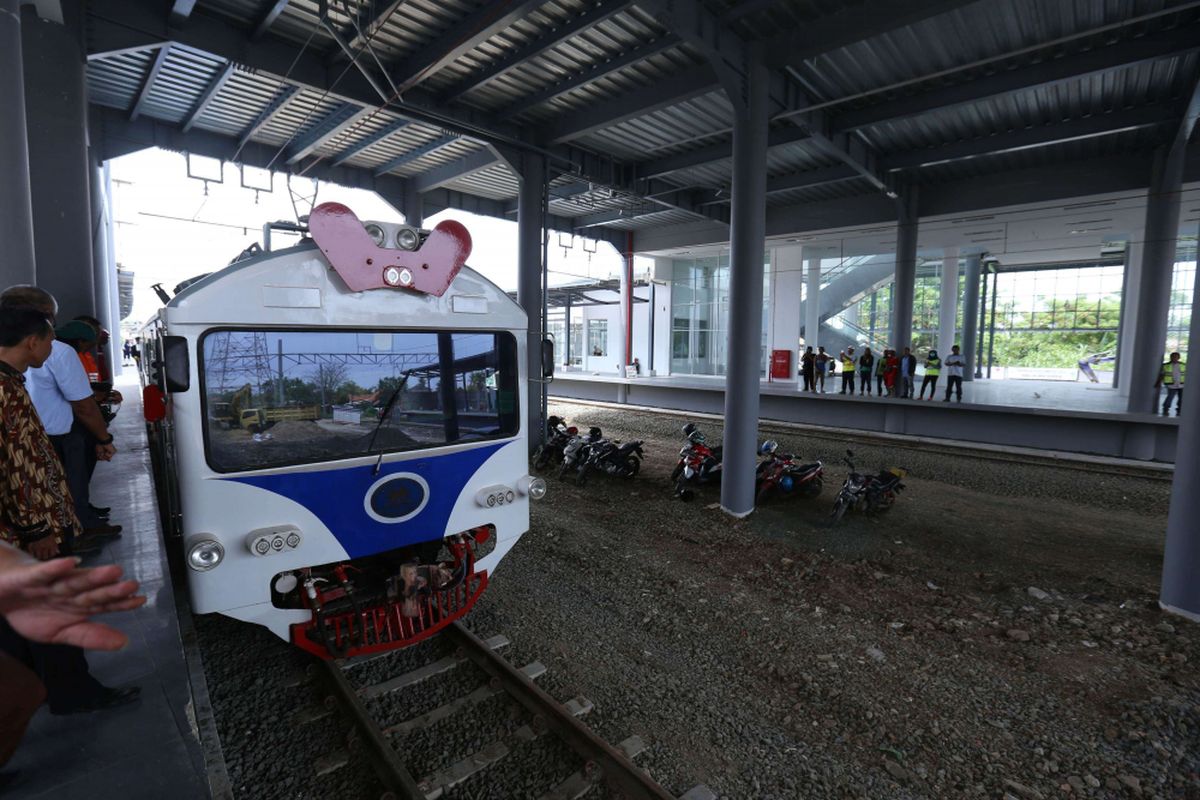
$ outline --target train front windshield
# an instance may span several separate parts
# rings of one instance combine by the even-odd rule
[[[206,422],[206,454],[210,467],[219,472],[245,471],[510,437],[519,432],[517,349],[513,335],[498,332],[253,330],[210,330],[201,340],[201,370]]]

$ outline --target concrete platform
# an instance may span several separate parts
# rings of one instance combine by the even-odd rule
[[[760,385],[760,417],[764,419],[965,442],[1159,462],[1174,463],[1178,418],[1124,413],[1124,398],[1111,388],[1091,384],[1044,381],[975,381],[964,385],[964,403],[943,403],[944,391],[936,401],[902,400],[869,396],[804,393],[793,383],[763,381]],[[568,372],[557,374],[549,387],[550,396],[721,414],[724,407],[724,379],[720,377],[682,376],[624,378]]]
[[[204,758],[193,718],[193,694],[176,612],[176,603],[158,518],[138,388],[128,383],[118,386],[126,398],[113,427],[119,453],[112,463],[99,463],[92,485],[92,503],[113,508],[112,521],[124,527],[122,538],[109,544],[88,563],[119,563],[127,575],[139,580],[149,603],[136,611],[111,616],[107,621],[129,634],[131,644],[121,652],[88,654],[92,674],[108,686],[140,685],[142,698],[135,704],[110,711],[61,717],[51,716],[45,706],[36,716],[22,744],[5,771],[20,771],[3,796],[15,800],[92,800],[99,797],[126,800],[186,800],[210,797]]]

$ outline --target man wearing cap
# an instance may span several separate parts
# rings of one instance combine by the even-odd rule
[[[40,368],[30,368],[26,374],[26,387],[46,431],[62,462],[77,515],[83,528],[83,539],[77,542],[70,534],[65,544],[70,551],[95,550],[100,542],[117,537],[121,530],[120,526],[110,525],[89,507],[87,459],[83,450],[86,446],[80,427],[95,436],[95,456],[100,460],[110,461],[116,451],[113,440],[93,395],[93,390],[75,349],[64,342],[55,340],[50,355]],[[0,294],[0,307],[32,307],[53,320],[57,313],[57,303],[49,293],[32,286],[13,286]],[[62,327],[65,333],[95,340],[95,333],[86,323],[74,321]],[[76,323],[82,330],[70,330]],[[77,419],[79,427],[72,427]]]

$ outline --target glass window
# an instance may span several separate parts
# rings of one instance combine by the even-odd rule
[[[588,320],[588,351],[591,356],[607,356],[607,334],[608,320]]]
[[[570,365],[581,365],[584,353],[583,344],[583,322],[572,321],[570,327],[571,344]]]
[[[511,334],[490,332],[386,331],[237,331],[209,331],[201,341],[201,366],[206,424],[206,446],[209,463],[215,471],[241,471],[358,457],[370,454],[428,448],[447,444],[513,436],[519,431],[517,345]]]

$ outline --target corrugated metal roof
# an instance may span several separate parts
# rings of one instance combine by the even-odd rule
[[[270,26],[266,39],[316,57],[331,75],[351,67],[318,16],[326,7],[330,26],[358,45],[363,24],[375,17],[363,61],[385,63],[393,73],[406,59],[444,41],[475,45],[420,82],[421,98],[451,98],[458,111],[482,112],[535,133],[629,98],[707,67],[704,55],[635,3],[618,0],[546,0],[507,27],[489,26],[477,43],[467,20],[483,25],[511,6],[474,0],[290,0]],[[972,86],[992,74],[1168,31],[1200,22],[1200,5],[1187,0],[982,0],[815,56],[793,68],[792,80],[835,124],[841,114],[948,86]],[[1192,52],[867,125],[856,135],[879,156],[940,146],[1148,106],[1182,104],[1200,77],[1200,55]],[[715,83],[711,90],[632,117],[626,115],[574,137],[571,145],[623,164],[648,162],[728,143],[736,111]],[[314,155],[333,160],[361,142],[373,142],[347,158],[347,165],[374,171],[400,158],[392,173],[409,178],[477,152],[481,142],[465,136],[411,159],[404,159],[448,134],[434,125],[415,121],[403,126],[394,108],[370,112],[322,141]],[[939,182],[1040,165],[1145,151],[1161,141],[1163,130],[1149,128],[920,168],[922,182]],[[141,116],[181,126],[226,67],[225,59],[175,42],[140,107]],[[766,39],[807,27],[846,9],[836,0],[702,0],[723,25],[746,37]],[[196,128],[236,139],[246,133],[287,87],[283,76],[260,74],[238,67],[196,119]],[[97,105],[131,112],[155,64],[156,50],[121,51],[88,62],[89,99]],[[253,140],[279,148],[282,154],[346,101],[344,97],[303,86],[252,133]],[[666,209],[628,194],[600,188],[550,202],[553,213],[576,218],[623,208],[637,216],[606,223],[623,230],[696,219],[689,211]],[[199,0],[194,11],[247,37],[275,3],[264,0]],[[838,163],[813,140],[800,140],[768,151],[767,176],[780,177]],[[450,190],[492,199],[513,199],[518,178],[499,162],[445,184]],[[856,178],[770,194],[770,208],[829,200],[874,192],[868,180]],[[662,183],[691,189],[728,188],[733,177],[730,158],[711,160],[664,175]]]

